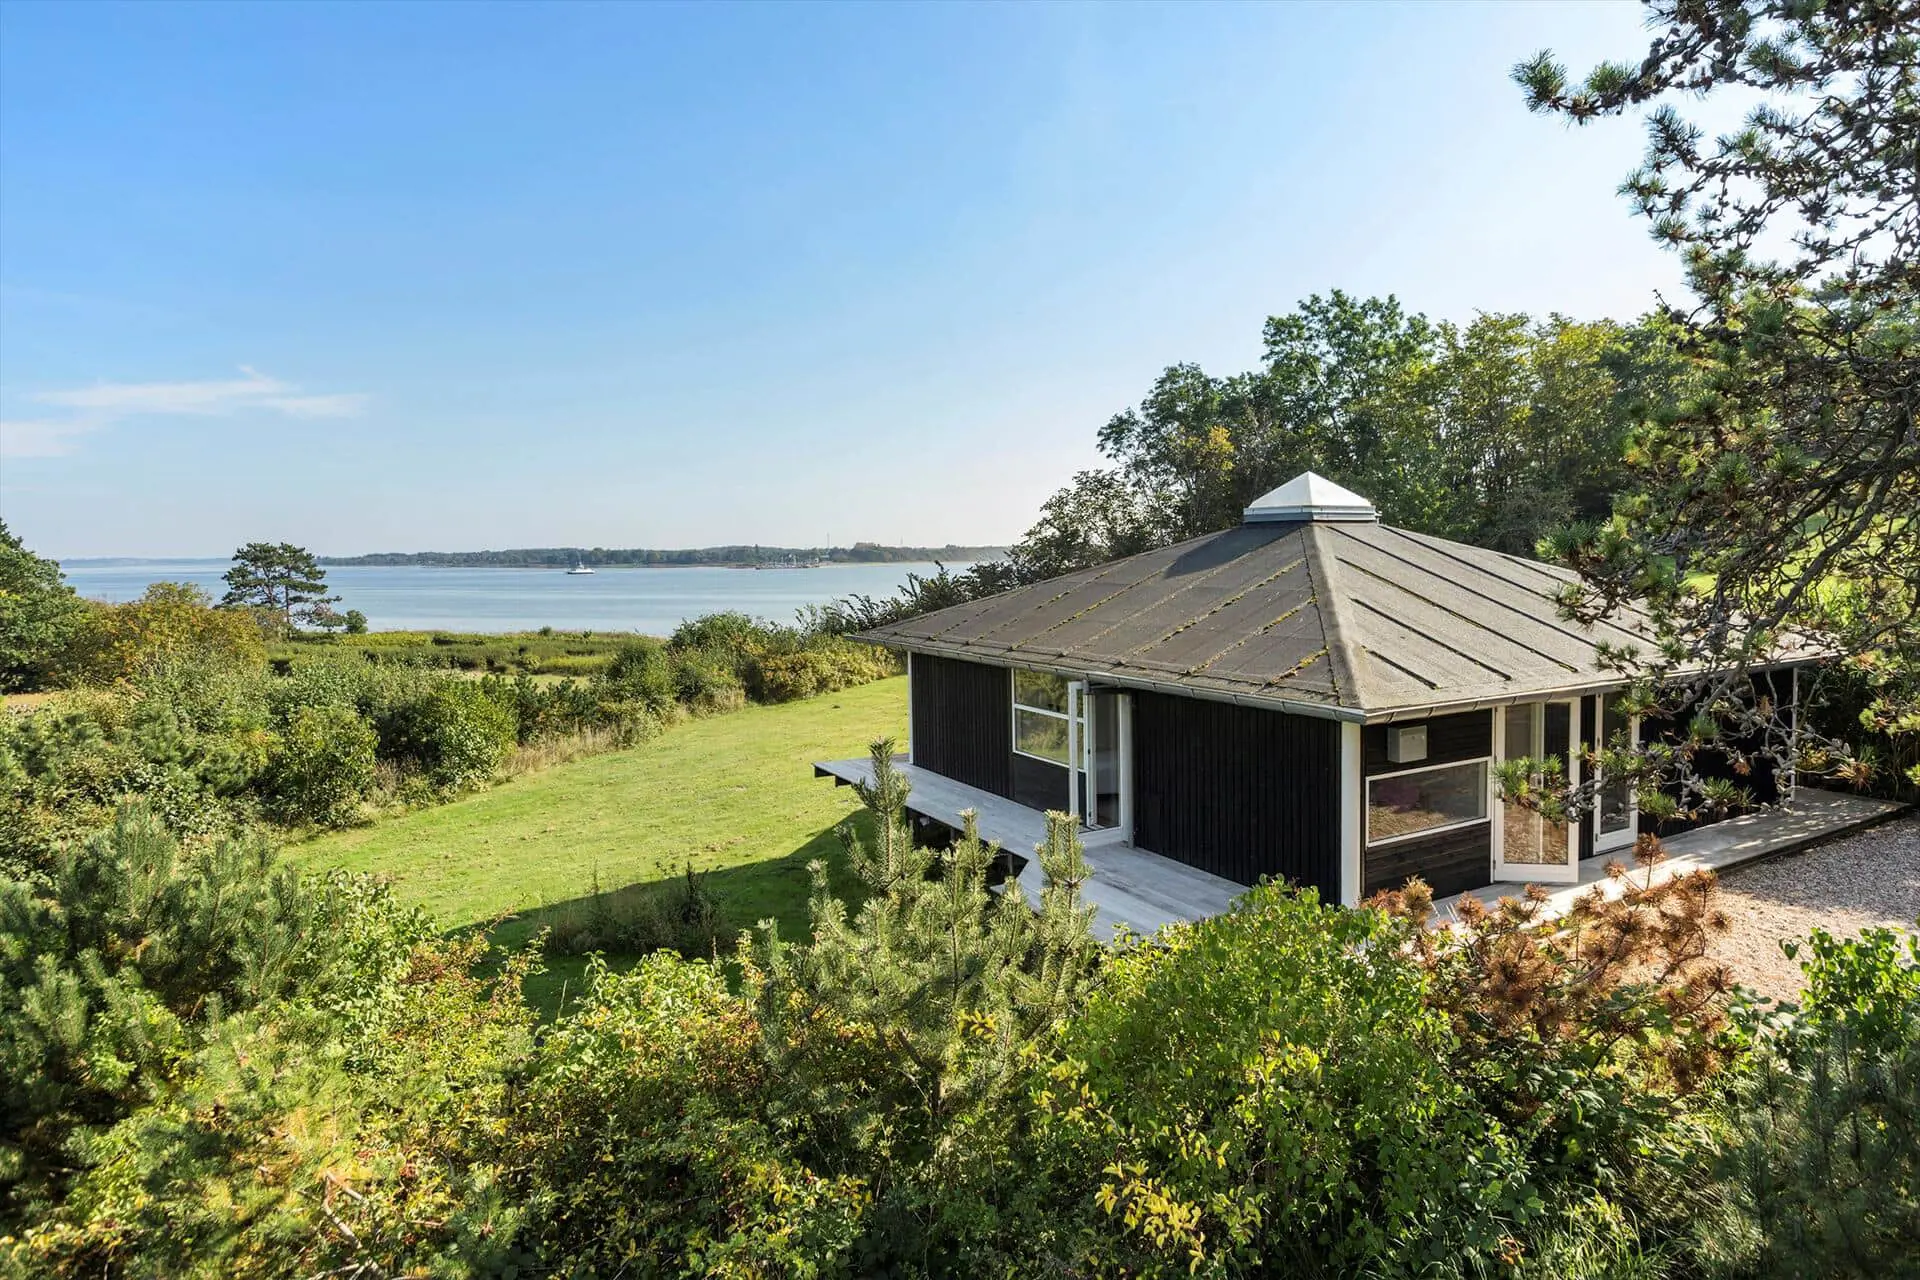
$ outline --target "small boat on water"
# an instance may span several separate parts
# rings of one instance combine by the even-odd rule
[[[583,561],[577,560],[575,566],[567,571],[568,576],[583,575],[591,575],[595,572],[592,568],[585,566]]]

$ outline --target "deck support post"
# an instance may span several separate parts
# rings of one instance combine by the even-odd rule
[[[1344,720],[1340,725],[1339,753],[1340,839],[1340,901],[1342,906],[1355,907],[1361,902],[1363,881],[1362,860],[1363,851],[1361,749],[1361,724]]]

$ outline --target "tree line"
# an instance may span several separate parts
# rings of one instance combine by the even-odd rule
[[[848,547],[789,547],[741,544],[692,549],[533,548],[466,552],[377,553],[350,557],[322,557],[319,563],[332,566],[381,566],[420,565],[444,567],[510,567],[555,568],[581,563],[591,567],[622,566],[708,566],[731,567],[801,563],[900,563],[977,560],[997,554],[1004,548],[953,544],[935,547],[893,546],[858,541]]]

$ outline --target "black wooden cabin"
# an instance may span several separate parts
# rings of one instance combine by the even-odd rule
[[[1648,644],[1639,616],[1628,611],[1587,628],[1562,618],[1554,595],[1571,577],[1553,566],[1381,525],[1367,500],[1308,473],[1253,504],[1242,526],[882,628],[862,637],[908,654],[911,714],[907,761],[923,785],[942,787],[946,807],[984,796],[1025,811],[1066,810],[1081,816],[1090,850],[1103,842],[1167,860],[1233,887],[1281,876],[1349,905],[1418,874],[1441,896],[1504,881],[1572,882],[1582,859],[1630,847],[1642,826],[1628,790],[1603,786],[1594,812],[1568,827],[1499,800],[1491,769],[1503,757],[1558,755],[1576,775],[1585,749],[1623,734],[1647,736],[1677,730],[1621,716],[1617,678],[1596,661],[1595,642]],[[1792,707],[1792,655],[1764,678],[1781,705]],[[1777,798],[1772,778],[1744,779],[1762,802]],[[1143,881],[1137,893],[1147,903],[1179,891]]]

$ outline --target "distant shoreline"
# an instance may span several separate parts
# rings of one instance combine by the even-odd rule
[[[861,543],[850,547],[782,547],[739,545],[693,549],[540,548],[469,552],[378,553],[353,557],[321,556],[318,563],[328,567],[398,567],[566,569],[581,563],[591,569],[707,567],[789,569],[906,563],[971,562],[1003,555],[1006,547],[951,545],[935,547],[885,546]]]
[[[858,543],[852,548],[725,547],[679,550],[625,549],[543,549],[465,552],[374,553],[358,556],[318,556],[317,561],[324,567],[405,567],[567,569],[580,562],[593,569],[652,568],[765,568],[774,569],[823,568],[893,564],[973,562],[1006,554],[1005,546],[882,547]],[[89,569],[134,568],[150,565],[229,565],[230,558],[195,556],[101,556],[60,558],[61,565]],[[785,564],[786,559],[814,563]]]

